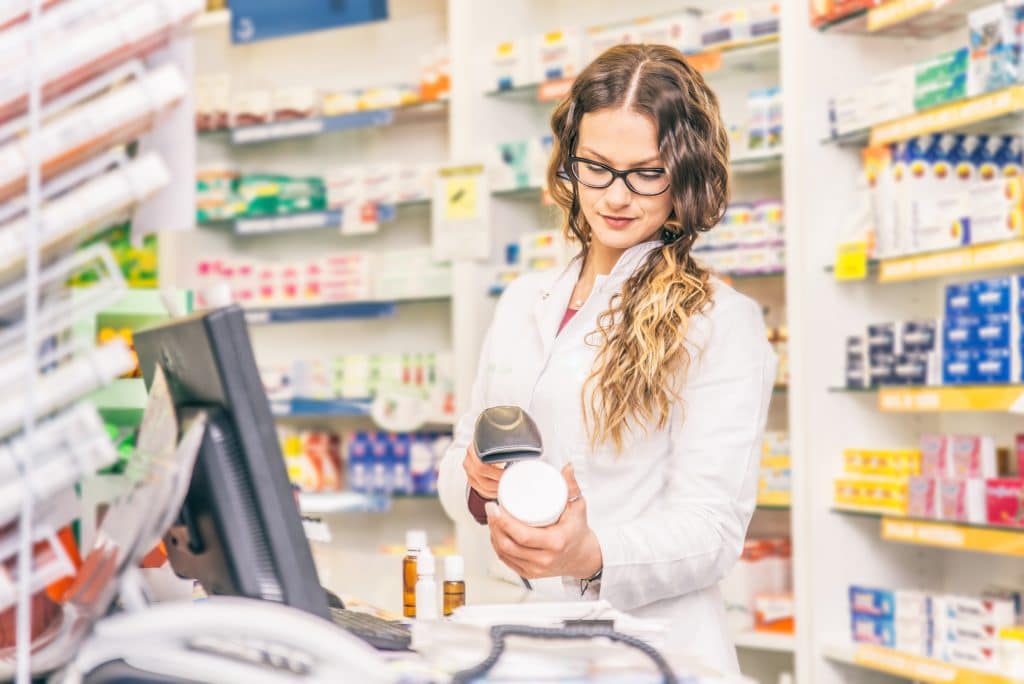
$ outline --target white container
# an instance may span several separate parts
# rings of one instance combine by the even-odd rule
[[[558,521],[566,505],[568,497],[568,487],[561,473],[549,463],[538,460],[520,461],[507,467],[499,482],[498,501],[503,511],[526,524],[535,527],[545,527]]]

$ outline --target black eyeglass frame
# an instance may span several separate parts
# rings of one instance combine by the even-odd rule
[[[637,172],[659,172],[668,175],[667,170],[663,167],[645,167],[629,169],[624,171],[616,169],[606,164],[593,160],[576,156],[569,156],[568,161],[566,175],[585,186],[594,189],[604,189],[610,187],[618,178],[622,178],[625,185],[632,193],[642,196],[651,197],[661,195],[671,187],[671,180],[667,180],[665,188],[655,193],[644,193],[635,189],[628,178],[629,174]],[[574,163],[583,163],[600,167],[611,173],[612,177],[608,182],[602,185],[594,185],[581,180],[573,169]]]

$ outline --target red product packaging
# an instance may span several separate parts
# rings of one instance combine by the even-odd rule
[[[991,524],[1018,527],[1024,526],[1024,505],[1021,500],[1024,496],[1024,479],[1018,478],[995,478],[986,480],[986,497],[987,521]]]
[[[911,476],[908,481],[908,515],[912,517],[925,518],[938,518],[936,487],[937,482],[934,477],[918,476]]]
[[[923,435],[920,442],[921,460],[921,475],[935,478],[944,477],[952,473],[951,453],[952,447],[952,438],[947,435]]]

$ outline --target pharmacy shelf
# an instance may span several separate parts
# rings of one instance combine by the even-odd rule
[[[199,225],[205,227],[213,227],[232,226],[235,234],[248,236],[286,233],[307,230],[330,228],[340,228],[344,220],[341,210],[328,210],[259,217],[240,217],[232,220],[204,222]],[[397,212],[406,208],[428,206],[431,201],[424,199],[377,206],[377,222],[389,222],[397,219]]]
[[[439,121],[447,116],[448,102],[443,100],[385,108],[359,111],[335,116],[322,116],[256,125],[236,127],[224,130],[199,132],[204,137],[227,135],[232,145],[249,145],[316,136],[337,132],[429,121]]]
[[[891,649],[873,645],[838,642],[822,644],[821,654],[827,659],[857,667],[889,674],[911,680],[933,684],[1015,684],[1016,680],[988,672],[960,667],[941,661],[901,652]]]
[[[337,417],[366,417],[370,415],[371,399],[321,399],[293,398],[286,400],[272,400],[270,404],[272,413],[275,417],[284,418],[314,418]]]
[[[738,633],[733,636],[736,648],[783,653],[795,653],[795,637],[791,634],[774,633],[751,631]]]
[[[845,507],[837,507],[832,510],[840,514],[874,518],[880,520],[880,536],[882,540],[919,546],[985,553],[997,555],[1019,557],[1024,556],[1024,528],[1011,528],[1004,526],[933,520],[896,515],[888,511]]]
[[[248,324],[257,325],[319,321],[358,320],[390,317],[395,315],[399,304],[412,304],[446,302],[451,300],[450,295],[396,300],[338,302],[288,306],[262,307],[254,307],[246,309],[246,319]]]
[[[785,269],[779,269],[768,271],[735,271],[717,272],[718,276],[732,280],[753,280],[767,278],[776,278],[785,276]],[[699,258],[701,255],[700,251],[693,253]]]
[[[779,39],[778,33],[749,40],[724,43],[687,56],[706,77],[719,74],[727,74],[751,72],[778,72]],[[562,98],[568,92],[574,78],[562,78],[489,91],[485,93],[488,97],[519,101],[540,102],[553,102]]]
[[[972,10],[991,3],[990,0],[890,0],[870,9],[855,12],[820,27],[819,30],[840,33],[867,33],[878,35],[919,38],[931,38],[951,31],[964,29],[966,25],[966,14]]]
[[[875,274],[879,283],[895,283],[962,275],[1024,266],[1024,239],[1016,239],[996,242],[884,259],[868,259],[868,272]],[[834,265],[828,265],[825,270],[834,274]]]
[[[856,395],[877,395],[878,409],[883,412],[900,413],[973,412],[997,412],[1024,413],[1024,385],[994,385],[918,387],[889,387],[860,389],[840,387],[830,387],[828,392]]]
[[[299,493],[299,508],[301,513],[311,515],[322,514],[355,513],[370,513],[385,512],[390,509],[391,500],[388,496],[346,491],[345,492],[313,493]]]
[[[1024,85],[1016,85],[977,96],[955,101],[890,121],[877,124],[868,130],[860,130],[824,140],[825,143],[844,145],[883,145],[899,142],[925,134],[955,131],[965,132],[990,129],[998,125],[1004,125],[1024,111]]]

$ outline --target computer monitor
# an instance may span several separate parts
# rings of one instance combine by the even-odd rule
[[[178,519],[164,537],[168,558],[176,574],[198,580],[209,594],[230,595],[274,601],[330,619],[327,596],[322,590],[284,465],[273,418],[256,365],[243,310],[236,305],[200,313],[135,333],[134,342],[147,388],[151,386],[157,364],[163,369],[177,413],[181,433],[200,410],[206,412],[208,421],[186,498]]]

